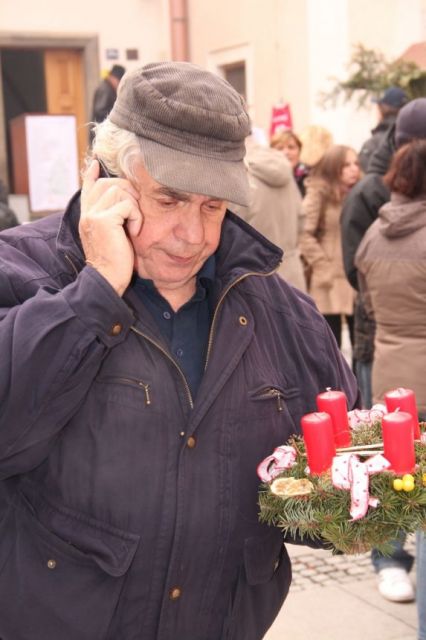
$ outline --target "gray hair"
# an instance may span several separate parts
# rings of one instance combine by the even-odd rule
[[[93,123],[94,137],[91,149],[86,159],[86,168],[90,163],[93,158],[97,158],[103,163],[110,174],[116,176],[136,179],[134,171],[136,165],[143,165],[143,160],[141,149],[140,138],[133,133],[119,127],[107,118],[100,123]]]

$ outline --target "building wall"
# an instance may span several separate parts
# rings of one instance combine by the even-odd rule
[[[129,68],[154,60],[169,59],[170,52],[168,6],[168,0],[123,0],[118,3],[111,3],[104,0],[76,0],[72,2],[61,0],[2,0],[0,4],[0,32],[16,32],[21,36],[26,33],[33,35],[39,33],[56,35],[65,34],[97,34],[99,39],[99,69],[108,69],[115,61]],[[125,50],[131,48],[139,50],[139,61],[127,61],[125,55]],[[119,59],[112,61],[107,59],[105,53],[107,48],[119,49]]]
[[[254,124],[268,130],[272,105],[281,101],[290,102],[295,130],[299,132],[309,124],[321,124],[331,130],[337,142],[346,142],[358,148],[375,122],[375,111],[373,107],[359,111],[352,105],[339,105],[335,108],[322,109],[318,102],[319,93],[330,88],[330,76],[345,77],[347,64],[354,44],[359,43],[379,49],[388,57],[395,57],[411,44],[425,39],[426,0],[255,0],[188,0],[190,59],[217,72],[224,65],[243,59],[246,63],[247,79],[247,97]],[[170,59],[169,0],[126,0],[113,4],[100,0],[76,0],[72,3],[58,0],[1,0],[0,5],[0,33],[18,34],[22,36],[41,33],[54,35],[89,34],[97,36],[99,45],[99,71],[109,68],[113,62],[106,59],[106,48],[119,49],[118,62],[129,68],[154,60]],[[139,61],[126,61],[125,50],[130,48],[139,50]]]
[[[319,124],[328,128],[338,143],[346,143],[358,148],[376,122],[376,112],[372,104],[361,110],[357,109],[355,103],[322,108],[319,103],[319,94],[332,86],[331,77],[345,78],[353,46],[358,43],[380,50],[389,58],[397,57],[413,42],[424,40],[426,36],[425,22],[426,0],[277,0],[267,0],[261,3],[256,0],[217,0],[213,2],[189,0],[191,58],[195,62],[215,70],[245,55],[247,67],[248,100],[253,120],[257,126],[268,129],[272,105],[282,100],[290,102],[295,130],[301,132],[308,124]]]

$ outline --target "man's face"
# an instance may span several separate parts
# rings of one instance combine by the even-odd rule
[[[140,193],[139,206],[144,219],[140,233],[132,239],[135,252],[135,269],[141,277],[153,280],[158,290],[163,293],[168,291],[187,292],[195,288],[195,276],[209,256],[215,252],[219,243],[222,223],[226,210],[226,202],[202,195],[180,192],[164,186],[155,181],[143,167],[139,166],[135,172],[136,180],[134,184]]]

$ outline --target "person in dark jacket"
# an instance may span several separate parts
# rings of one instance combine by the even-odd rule
[[[92,112],[92,122],[99,123],[104,120],[112,109],[116,99],[118,86],[126,70],[122,65],[116,64],[112,66],[112,67],[106,78],[103,79],[95,91],[93,99]],[[90,131],[91,141],[93,138],[93,130]]]
[[[395,147],[394,138],[394,128],[385,137],[370,161],[370,172],[365,176],[352,188],[343,205],[340,223],[341,227],[342,251],[344,268],[347,279],[354,289],[358,290],[357,271],[354,260],[357,249],[367,229],[377,217],[379,208],[389,199],[390,195],[388,188],[382,181],[382,177],[386,172]],[[375,328],[374,319],[366,313],[362,296],[358,293],[355,298],[354,305],[354,329],[353,352],[354,369],[358,380],[364,408],[370,408],[372,403],[371,390],[371,372],[374,350],[374,336]]]
[[[396,148],[415,139],[426,138],[426,98],[419,98],[408,103],[399,112],[395,126],[387,134],[369,164],[369,173],[353,188],[344,205],[341,218],[343,259],[346,276],[351,284],[358,289],[358,275],[355,263],[355,256],[359,246],[368,228],[377,219],[379,210],[390,198],[390,192],[382,178],[387,171]],[[399,602],[414,600],[414,590],[408,575],[413,563],[413,557],[403,548],[404,536],[399,540],[395,540],[393,555],[385,556],[374,549],[372,553],[373,566],[378,575],[379,591],[386,599]],[[372,402],[372,388],[371,379],[374,354],[375,324],[372,314],[367,312],[362,291],[356,298],[354,312],[354,350],[355,370],[364,406],[370,409]]]
[[[283,252],[226,208],[229,201],[246,206],[250,200],[243,151],[250,124],[244,100],[225,80],[189,63],[153,63],[124,75],[111,115],[98,126],[82,191],[74,196],[65,212],[3,233],[0,239],[0,408],[0,637],[4,640],[261,640],[279,611],[290,587],[291,568],[281,531],[259,522],[257,464],[300,429],[301,416],[316,409],[316,394],[329,386],[346,392],[349,410],[358,404],[356,383],[327,325],[309,298],[275,274]]]
[[[371,136],[362,146],[358,156],[361,169],[366,174],[369,170],[369,163],[374,153],[380,146],[383,139],[390,130],[394,128],[397,115],[400,109],[407,103],[408,99],[407,94],[399,87],[393,86],[386,89],[381,98],[373,101],[376,102],[379,116],[379,122],[371,132]]]

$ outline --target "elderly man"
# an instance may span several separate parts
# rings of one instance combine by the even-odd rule
[[[227,209],[227,201],[247,205],[248,191],[243,155],[250,122],[242,98],[224,80],[188,63],[150,64],[124,77],[110,118],[97,127],[92,161],[86,172],[82,192],[73,197],[66,212],[2,234],[0,242],[0,340],[2,359],[0,374],[0,508],[0,637],[4,640],[260,640],[273,621],[290,587],[290,565],[280,530],[258,523],[256,464],[299,429],[301,415],[315,409],[315,395],[327,386],[344,389],[351,409],[357,401],[357,388],[330,332],[310,300],[275,275],[282,252]]]

